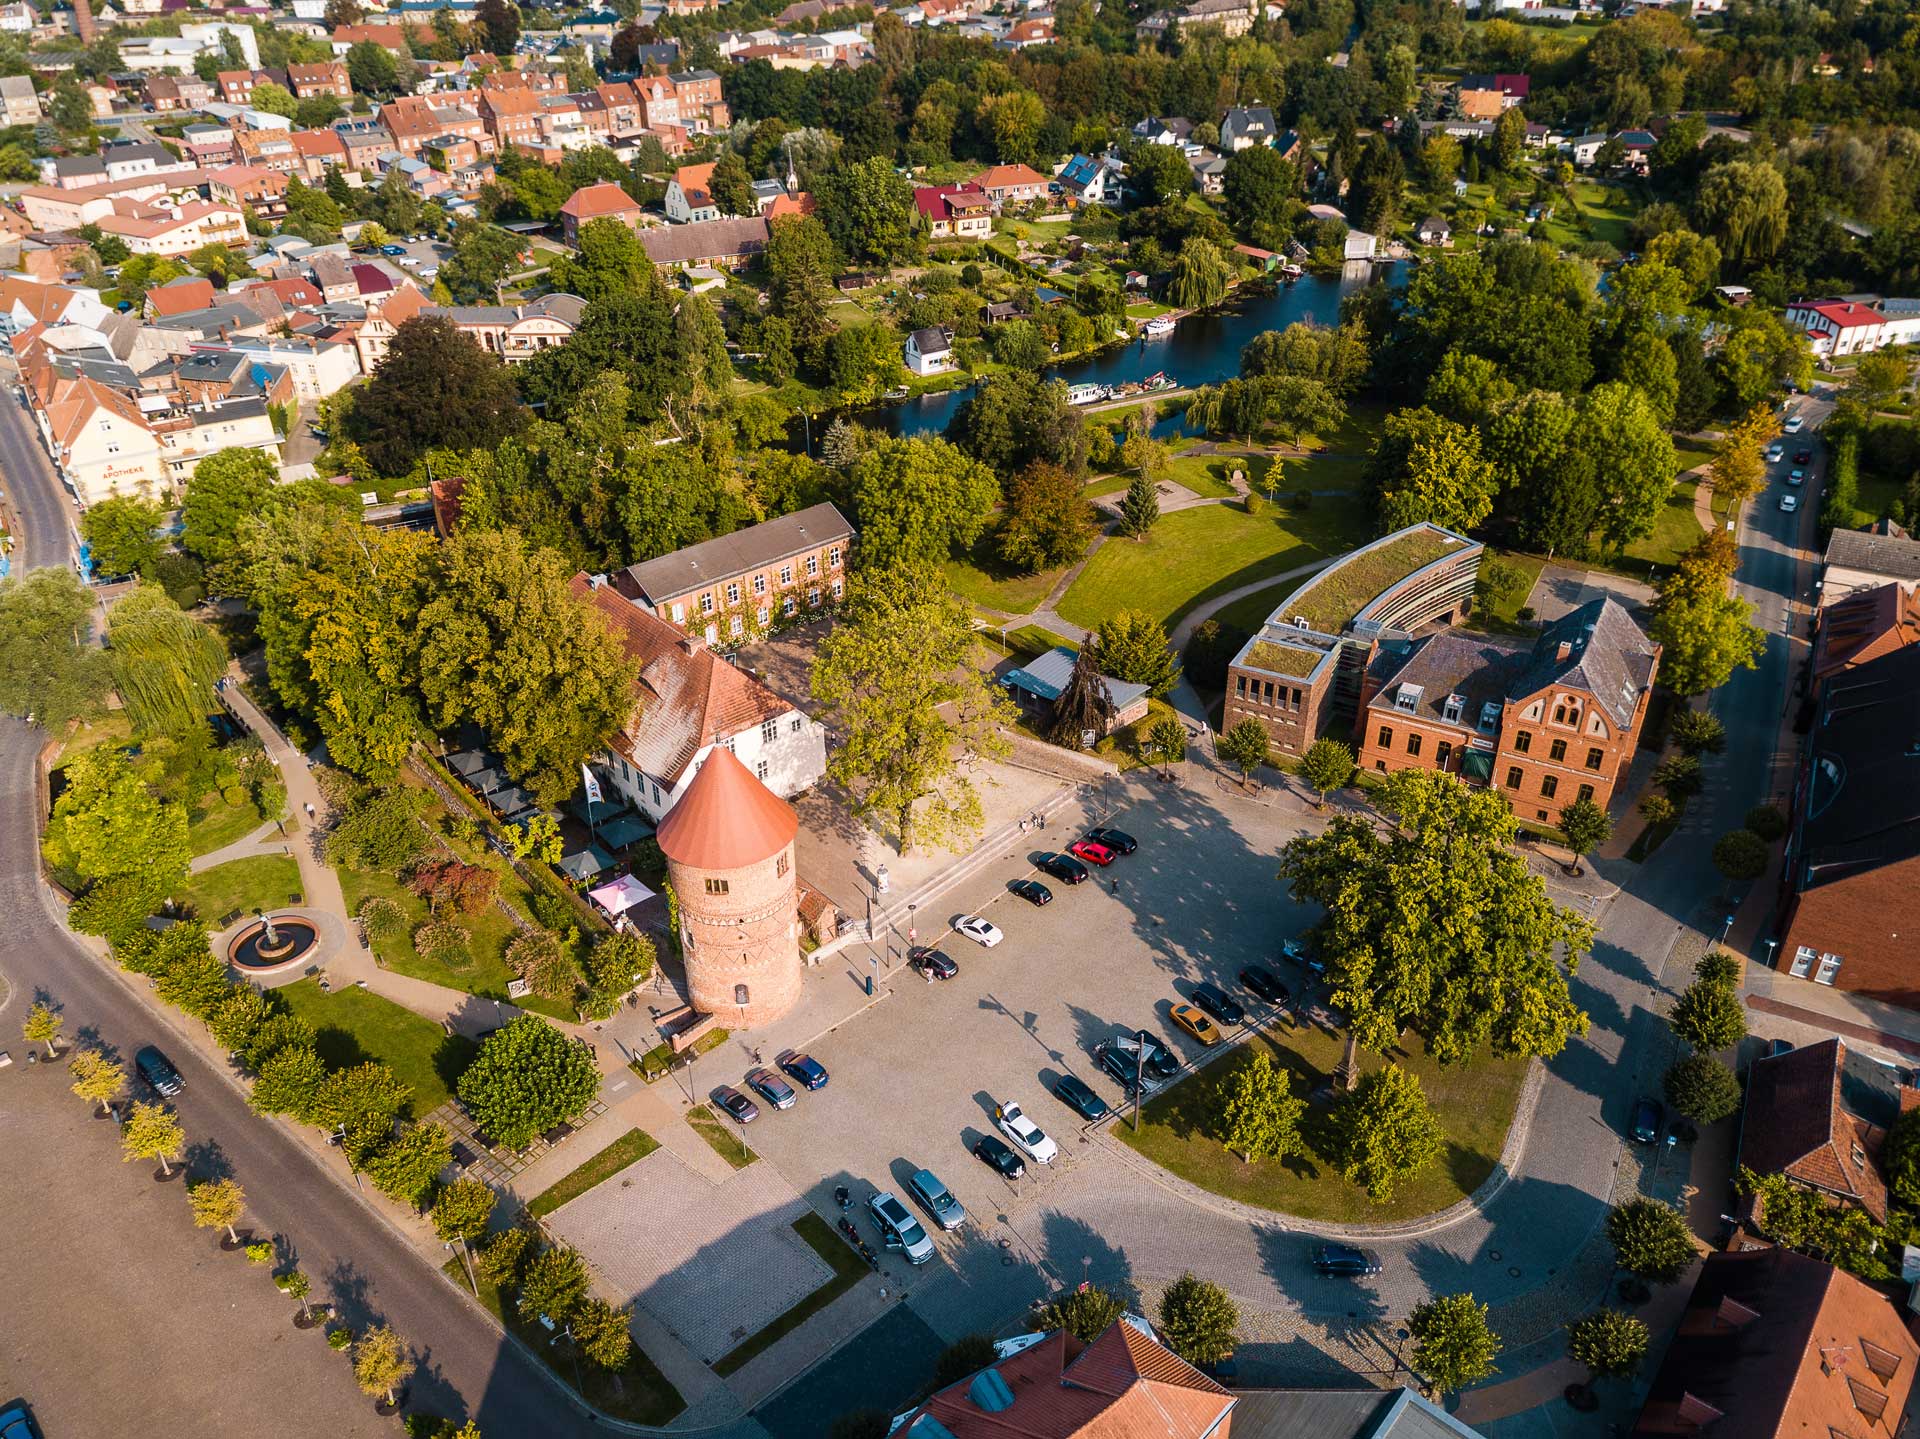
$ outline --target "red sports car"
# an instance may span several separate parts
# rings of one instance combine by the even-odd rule
[[[1089,840],[1079,840],[1069,846],[1070,853],[1082,860],[1101,867],[1110,865],[1116,857],[1113,851],[1102,844]]]

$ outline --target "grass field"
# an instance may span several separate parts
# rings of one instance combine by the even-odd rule
[[[1615,567],[1644,581],[1648,565],[1669,568],[1676,564],[1680,555],[1699,541],[1704,533],[1694,513],[1695,496],[1698,486],[1694,480],[1682,479],[1676,483],[1671,495],[1657,517],[1652,534],[1626,547],[1623,564]]]
[[[1266,1046],[1273,1064],[1291,1071],[1295,1094],[1305,1097],[1328,1083],[1344,1049],[1342,1036],[1317,1028],[1298,1027],[1259,1034],[1194,1076],[1146,1104],[1138,1135],[1125,1123],[1114,1125],[1112,1135],[1173,1173],[1218,1195],[1315,1222],[1396,1222],[1436,1212],[1471,1194],[1492,1172],[1505,1141],[1528,1061],[1483,1058],[1468,1066],[1439,1067],[1415,1035],[1395,1060],[1418,1077],[1447,1137],[1442,1157],[1423,1173],[1404,1183],[1388,1202],[1375,1204],[1332,1163],[1334,1132],[1329,1106],[1312,1102],[1301,1124],[1307,1151],[1284,1159],[1244,1162],[1214,1138],[1222,1094],[1257,1043]],[[1362,1053],[1364,1068],[1379,1067],[1380,1058]]]
[[[734,1168],[741,1169],[754,1162],[757,1157],[741,1138],[732,1122],[722,1119],[704,1105],[695,1105],[685,1115],[688,1124],[719,1154]]]
[[[615,1418],[645,1426],[664,1426],[686,1408],[682,1397],[636,1343],[632,1347],[626,1368],[613,1374],[590,1364],[576,1364],[553,1343],[553,1336],[535,1320],[521,1318],[514,1308],[505,1304],[497,1286],[480,1277],[478,1301],[545,1363],[566,1387],[582,1394],[592,1406]],[[463,1260],[456,1255],[442,1266],[442,1272],[465,1293],[472,1294]]]
[[[245,837],[263,824],[262,816],[250,800],[244,799],[239,804],[230,804],[216,791],[208,796],[189,815],[189,843],[191,853],[196,856],[210,853]]]
[[[444,1034],[440,1026],[383,997],[357,987],[322,992],[316,980],[305,979],[276,990],[292,1012],[313,1024],[317,1032],[316,1049],[330,1068],[343,1068],[370,1061],[385,1063],[414,1092],[410,1110],[416,1117],[428,1114],[452,1098],[452,1087],[477,1052],[477,1045],[465,1036]]]
[[[1142,541],[1113,540],[1097,551],[1057,607],[1064,618],[1093,629],[1118,608],[1140,609],[1152,614],[1171,630],[1182,614],[1202,600],[1350,548],[1368,537],[1365,509],[1355,500],[1321,499],[1303,513],[1283,502],[1261,517],[1249,516],[1239,506],[1213,505],[1165,515]]]
[[[1531,591],[1546,561],[1544,557],[1489,549],[1483,559],[1482,568],[1496,561],[1520,573],[1524,579],[1515,594],[1506,596],[1475,612],[1474,619],[1481,627],[1495,631],[1520,629],[1517,610],[1527,606]]]
[[[996,554],[997,534],[990,529],[966,556],[948,559],[943,566],[950,587],[963,598],[976,605],[1011,614],[1028,614],[1038,606],[1064,571],[1064,567],[1029,576],[1014,573],[1001,563]]]
[[[820,1216],[810,1213],[793,1222],[793,1231],[833,1269],[833,1275],[821,1286],[712,1365],[715,1374],[729,1376],[854,1286],[870,1270],[854,1249],[838,1237]]]
[[[304,902],[297,863],[290,855],[267,855],[236,859],[192,874],[175,898],[191,906],[196,916],[215,927],[224,917],[237,912],[250,913],[256,909],[276,909]]]
[[[641,1129],[634,1128],[533,1199],[526,1207],[529,1214],[536,1218],[543,1217],[598,1185],[659,1148],[658,1142]]]

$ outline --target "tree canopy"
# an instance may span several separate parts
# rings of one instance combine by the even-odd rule
[[[523,1014],[489,1036],[457,1083],[457,1093],[485,1134],[494,1142],[517,1149],[543,1130],[581,1113],[598,1093],[599,1079],[595,1063],[584,1046],[537,1016]]]

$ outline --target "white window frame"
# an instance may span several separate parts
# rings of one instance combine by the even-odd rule
[[[1801,945],[1796,950],[1789,972],[1791,977],[1804,978],[1808,976],[1818,953],[1809,946]]]
[[[819,572],[819,564],[817,555],[809,555],[806,559],[806,574],[810,577],[816,577]]]
[[[698,599],[701,615],[711,615],[714,611],[713,597],[711,592],[703,592]]]
[[[726,602],[729,606],[738,605],[740,598],[740,588],[738,582],[729,582],[726,587]]]
[[[1812,978],[1814,983],[1829,987],[1834,987],[1835,978],[1843,963],[1842,957],[1824,951],[1819,957],[1819,965]]]

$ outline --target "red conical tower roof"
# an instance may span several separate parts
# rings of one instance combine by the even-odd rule
[[[664,854],[672,861],[700,870],[719,871],[740,869],[772,858],[792,843],[798,830],[796,812],[757,780],[731,751],[716,745],[682,796],[658,827],[657,839]]]

